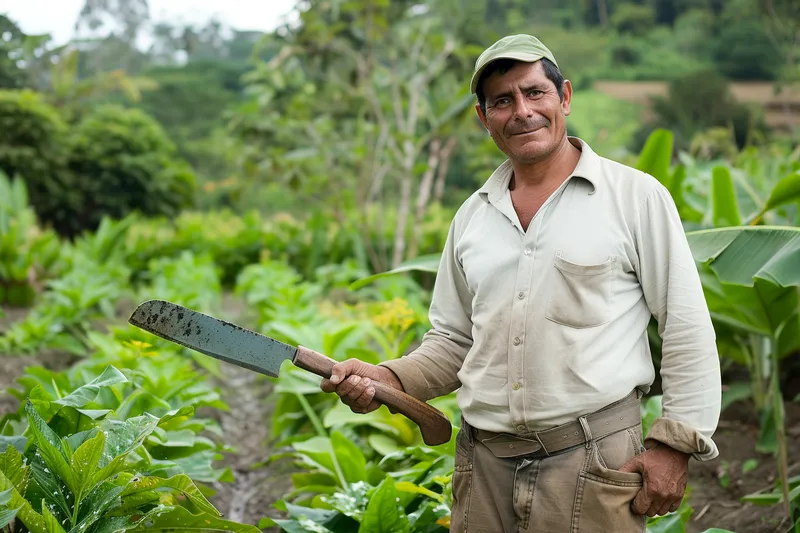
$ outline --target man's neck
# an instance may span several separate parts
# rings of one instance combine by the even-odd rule
[[[565,137],[561,144],[543,160],[528,164],[512,162],[513,174],[510,186],[511,190],[518,189],[539,190],[543,188],[556,188],[572,173],[580,158],[581,152]]]

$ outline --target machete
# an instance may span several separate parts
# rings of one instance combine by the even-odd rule
[[[139,305],[128,320],[131,324],[158,336],[223,361],[274,377],[278,376],[282,362],[288,359],[295,365],[320,376],[330,379],[332,368],[336,361],[313,350],[300,346],[292,346],[250,330],[165,300],[148,300]],[[451,423],[444,413],[405,393],[374,380],[371,385],[375,390],[375,399],[407,417],[419,426],[424,442],[429,445],[438,445],[449,441],[452,434]]]

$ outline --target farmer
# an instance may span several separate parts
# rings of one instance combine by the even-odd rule
[[[597,155],[584,140],[565,134],[574,89],[562,76],[552,53],[533,35],[512,35],[497,41],[478,58],[471,84],[479,120],[507,158],[457,212],[450,227],[433,292],[429,316],[432,327],[418,348],[404,357],[375,366],[353,359],[337,364],[321,386],[325,392],[336,392],[353,411],[364,413],[378,408],[371,381],[381,381],[424,401],[456,390],[462,417],[456,443],[451,532],[617,533],[644,532],[647,518],[677,510],[684,495],[689,459],[710,460],[719,454],[712,437],[720,414],[721,383],[714,331],[695,265],[671,193],[651,176]],[[657,321],[662,344],[663,412],[643,439],[639,404],[656,377],[646,330],[652,315]]]

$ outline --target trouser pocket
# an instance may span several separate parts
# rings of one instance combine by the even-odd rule
[[[593,443],[589,451],[586,467],[579,475],[573,518],[572,533],[594,533],[603,532],[626,533],[644,533],[646,524],[646,517],[635,513],[631,507],[631,503],[643,486],[643,479],[640,473],[621,472],[607,467],[600,458],[597,443]],[[627,432],[623,431],[624,436],[628,439]]]

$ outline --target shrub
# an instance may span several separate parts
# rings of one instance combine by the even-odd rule
[[[648,6],[629,4],[622,4],[616,10],[611,19],[612,26],[620,33],[628,33],[636,35],[644,35],[652,28],[655,22],[654,11]]]
[[[762,120],[756,117],[748,107],[736,101],[731,93],[728,80],[715,71],[698,71],[670,82],[667,96],[654,98],[652,103],[655,120],[649,124],[645,124],[635,136],[631,148],[638,152],[647,136],[656,126],[671,130],[675,136],[676,149],[688,149],[692,139],[698,132],[717,127],[731,128],[738,148],[742,148],[755,133],[760,137],[767,129]]]
[[[720,71],[731,79],[742,80],[770,80],[775,78],[781,66],[782,62],[779,52],[766,34],[761,24],[755,20],[746,20],[726,25],[721,30],[714,49],[714,59]]]
[[[73,209],[71,205],[64,206],[59,195],[54,195],[42,210],[43,218],[55,222],[60,232],[72,236],[83,230],[96,228],[104,215],[118,220],[135,211],[148,215],[176,216],[181,207],[191,206],[194,189],[194,176],[189,166],[175,156],[175,148],[157,122],[141,111],[110,105],[101,107],[85,117],[77,126],[70,142],[68,169],[74,178],[75,193],[80,199],[79,209]]]
[[[66,131],[66,125],[55,108],[44,102],[39,94],[28,90],[21,91],[0,91],[0,169],[11,179],[19,176],[27,182],[30,201],[36,207],[50,195],[57,195],[68,187],[58,182],[63,173],[66,154],[64,142]],[[56,200],[66,202],[70,198],[63,197]]]

